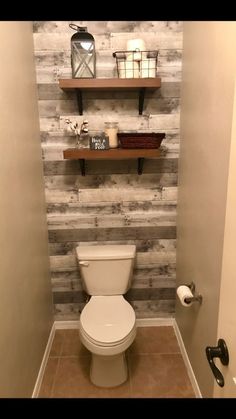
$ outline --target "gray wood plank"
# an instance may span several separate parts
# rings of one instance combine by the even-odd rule
[[[175,288],[167,288],[157,289],[153,288],[135,289],[131,289],[125,294],[125,298],[129,301],[153,301],[171,300],[175,300]],[[53,300],[54,304],[58,304],[79,303],[86,302],[87,294],[83,291],[74,290],[72,291],[59,291],[53,292]]]
[[[131,301],[130,303],[133,307],[136,313],[136,317],[141,319],[150,318],[173,318],[175,311],[175,300],[165,300],[157,301],[159,300],[151,301],[150,300],[144,301],[140,300],[138,301]],[[81,312],[85,305],[84,301],[83,303],[59,304],[55,304],[55,320],[79,320]]]
[[[149,300],[145,301],[139,300],[141,301],[135,300],[137,301],[130,301],[130,303],[133,307],[135,311],[137,319],[138,318],[144,319],[147,318],[170,318],[174,317],[175,309],[175,301],[173,300]]]
[[[50,243],[56,242],[81,241],[94,241],[109,240],[107,241],[116,240],[120,240],[125,239],[129,240],[134,239],[138,239],[141,237],[144,239],[176,239],[176,226],[151,226],[149,227],[138,227],[108,228],[102,228],[80,229],[74,230],[76,229],[59,230],[55,229],[53,230],[49,230],[48,234]]]
[[[118,245],[131,244],[136,246],[136,251],[140,252],[157,251],[166,252],[170,251],[175,252],[176,250],[176,239],[164,239],[142,240],[143,239],[135,240],[127,240],[123,240],[113,241],[100,241],[99,244],[102,245]],[[85,242],[77,242],[55,243],[49,243],[49,250],[51,256],[61,255],[65,255],[74,254],[76,246],[90,245],[92,246],[97,244],[97,242],[91,241],[89,243]]]
[[[176,256],[175,252],[137,252],[135,258],[135,269],[140,268],[150,268],[151,266],[156,267],[165,266],[169,264],[175,265],[176,261]],[[73,271],[78,269],[78,262],[75,254],[71,255],[50,256],[50,261],[51,271],[56,272]]]

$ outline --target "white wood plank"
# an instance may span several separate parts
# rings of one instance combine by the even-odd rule
[[[98,21],[34,21],[33,28],[33,33],[41,33],[45,32],[52,33],[69,33],[71,36],[73,33],[72,29],[69,27],[69,23],[73,23],[79,26],[83,26],[87,27],[89,32],[93,34],[104,34],[108,32],[125,32],[129,33],[135,31],[140,32],[156,32],[163,31],[170,32],[177,32],[182,31],[183,27],[183,21],[123,21]]]
[[[141,226],[143,227],[147,226],[174,225],[176,224],[176,218],[175,214],[165,214],[161,213],[157,214],[153,213],[149,214],[150,213],[145,214],[139,213],[141,214],[121,215],[105,215],[101,216],[97,215],[83,216],[79,215],[71,216],[62,215],[58,216],[48,216],[48,228],[52,230],[59,229],[72,229],[100,227],[100,228],[117,227],[121,227],[128,226],[137,227]]]
[[[71,68],[71,50],[53,50],[55,51],[47,50],[35,50],[35,61],[36,67],[56,66],[60,67]],[[182,49],[159,49],[158,54],[158,66],[165,67],[177,67],[181,68],[182,64]],[[106,69],[112,71],[115,66],[116,68],[116,61],[112,54],[113,51],[104,49],[105,50],[96,51],[96,69],[101,71]],[[168,70],[171,71],[171,69]]]
[[[71,36],[73,35],[73,31],[70,32],[58,33],[43,32],[45,33],[33,33],[34,45],[34,49],[37,50],[52,50],[50,51],[61,50],[70,51],[71,47]],[[96,49],[101,50],[110,48],[110,38],[109,34],[103,35],[105,34],[95,34],[94,36]]]
[[[183,41],[182,32],[175,32],[157,31],[159,32],[146,33],[142,33],[142,38],[146,45],[146,50],[172,49],[183,49]],[[132,39],[140,38],[140,32],[124,33],[111,33],[111,47],[114,51],[127,50],[127,40]]]
[[[120,117],[122,115],[137,116],[137,94],[135,98],[128,97],[121,99],[99,99],[99,95],[97,99],[86,99],[86,96],[84,95],[83,105],[85,109],[87,109],[88,113],[97,115],[106,113],[109,114],[113,109],[113,113]],[[76,98],[72,100],[39,100],[39,109],[40,117],[52,117],[69,114],[75,117],[78,115],[78,110]],[[145,101],[144,108],[144,112],[148,112],[154,114],[169,114],[179,112],[180,100],[176,98],[161,98],[157,100],[156,98],[149,98]]]

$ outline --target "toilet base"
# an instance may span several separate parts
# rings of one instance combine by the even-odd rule
[[[128,377],[127,363],[126,361],[125,352],[117,355],[111,356],[107,355],[107,356],[92,354],[92,357],[90,369],[90,376],[91,382],[97,386],[102,387],[114,387],[119,385],[126,381]]]

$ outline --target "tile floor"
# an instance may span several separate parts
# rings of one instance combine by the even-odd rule
[[[161,326],[159,327],[138,327],[136,339],[127,351],[127,359],[129,375],[128,381],[117,387],[107,389],[97,387],[90,382],[89,376],[90,354],[80,341],[78,330],[73,329],[61,330],[56,331],[38,398],[196,398],[192,388],[174,331],[172,326]]]

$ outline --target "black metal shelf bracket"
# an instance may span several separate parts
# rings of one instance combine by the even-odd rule
[[[146,88],[141,88],[139,91],[139,115],[142,115],[144,103],[145,94]]]
[[[143,171],[143,167],[144,159],[145,158],[142,157],[138,158],[138,174],[141,175]]]
[[[85,176],[85,159],[79,159],[79,161],[81,173],[82,176]]]
[[[77,102],[78,106],[79,114],[82,115],[83,115],[83,105],[82,90],[80,89],[76,89]]]
[[[144,159],[145,158],[141,157],[137,159],[138,161],[137,173],[140,175],[143,173],[143,169]],[[82,177],[83,176],[85,176],[85,159],[79,159],[80,169]]]

